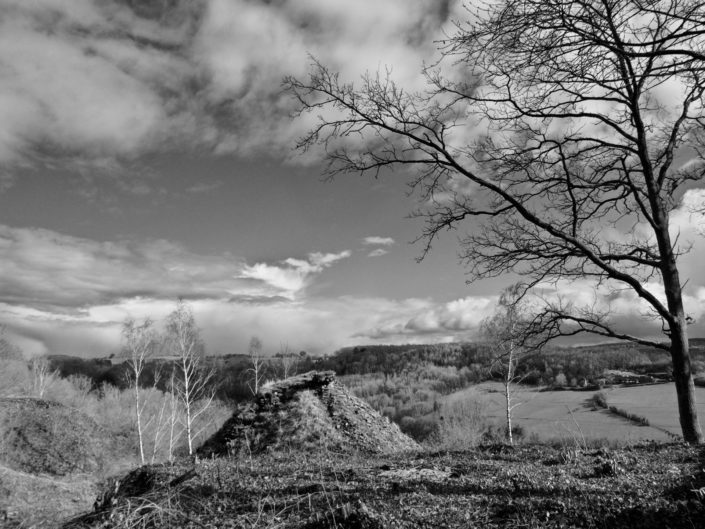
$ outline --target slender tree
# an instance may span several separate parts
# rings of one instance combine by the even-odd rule
[[[280,344],[280,349],[276,356],[278,357],[282,378],[285,379],[296,374],[298,361],[298,357],[293,352],[287,344]]]
[[[143,411],[146,403],[141,400],[140,385],[143,372],[147,362],[157,351],[159,343],[159,338],[153,327],[153,322],[147,318],[143,323],[139,324],[133,319],[129,318],[123,322],[122,335],[124,344],[122,355],[127,358],[126,363],[128,367],[126,374],[128,382],[134,393],[134,407],[141,464],[145,464]]]
[[[168,426],[169,432],[168,455],[168,460],[173,461],[175,450],[179,439],[183,431],[178,429],[180,424],[179,415],[180,417],[180,401],[177,392],[177,384],[176,371],[172,370],[169,381],[168,404]]]
[[[58,370],[51,370],[50,363],[46,356],[42,356],[32,358],[29,363],[29,368],[31,379],[33,395],[38,398],[44,398],[49,388],[58,380],[59,376]]]
[[[258,337],[253,336],[250,341],[248,349],[248,354],[251,367],[246,371],[250,374],[250,378],[247,383],[253,395],[257,394],[264,378],[266,365],[262,353],[262,342]]]
[[[704,169],[705,109],[705,5],[695,0],[503,0],[469,12],[468,23],[457,23],[457,33],[442,44],[440,66],[426,69],[427,90],[412,93],[397,85],[389,74],[365,75],[357,86],[342,82],[337,74],[315,61],[308,79],[286,78],[285,85],[300,103],[300,112],[318,114],[318,123],[298,144],[304,151],[322,143],[326,150],[329,177],[344,172],[377,172],[394,167],[411,174],[411,185],[423,202],[417,214],[426,219],[423,256],[441,231],[463,227],[468,233],[460,239],[461,255],[471,280],[511,273],[522,275],[527,285],[569,289],[572,281],[592,285],[598,302],[630,292],[659,321],[667,342],[631,334],[609,317],[609,303],[583,303],[556,295],[548,296],[540,317],[544,328],[552,329],[550,336],[590,333],[659,348],[671,354],[682,433],[688,443],[701,443],[688,341],[688,317],[683,302],[684,286],[677,259],[686,249],[674,235],[671,212],[681,205],[684,187],[702,179]]]
[[[209,382],[213,375],[213,371],[204,366],[204,346],[191,309],[185,302],[179,299],[176,309],[167,317],[166,328],[166,341],[169,351],[175,356],[177,368],[174,386],[176,394],[184,408],[184,423],[188,445],[189,455],[193,455],[195,434],[195,423],[211,404],[214,397],[214,391],[209,386]]]
[[[519,373],[518,368],[521,362],[540,351],[540,334],[529,332],[533,319],[527,303],[522,297],[522,286],[517,284],[509,287],[503,291],[500,297],[497,309],[493,315],[482,321],[481,328],[482,334],[491,350],[490,373],[500,375],[504,386],[506,439],[510,445],[514,445],[513,432],[513,410],[523,404],[515,399],[515,390],[517,385],[521,383],[525,376]]]

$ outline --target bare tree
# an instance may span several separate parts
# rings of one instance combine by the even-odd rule
[[[174,387],[177,395],[184,408],[185,417],[184,422],[188,445],[189,455],[193,454],[194,448],[193,443],[196,436],[194,427],[197,420],[211,404],[214,397],[214,391],[208,386],[214,372],[204,366],[204,346],[191,309],[184,301],[178,300],[176,309],[167,317],[166,328],[166,341],[168,349],[176,358],[177,368]]]
[[[278,357],[283,380],[284,379],[288,378],[296,373],[298,361],[298,357],[290,348],[287,344],[281,344],[280,349],[276,356]]]
[[[632,1],[620,0],[502,0],[469,14],[470,23],[457,23],[457,33],[442,44],[440,67],[426,68],[427,90],[421,93],[404,91],[389,74],[365,75],[358,86],[344,83],[324,65],[315,61],[308,79],[287,78],[284,85],[298,100],[301,112],[319,114],[319,123],[299,141],[302,150],[324,145],[329,162],[328,177],[345,172],[373,172],[396,167],[413,174],[410,184],[423,203],[417,214],[426,219],[423,256],[441,231],[463,227],[468,233],[460,239],[461,255],[471,280],[513,273],[522,275],[528,286],[564,286],[579,279],[595,288],[596,303],[581,304],[562,295],[547,296],[541,315],[543,327],[552,330],[548,337],[589,333],[655,347],[670,352],[676,386],[681,427],[686,442],[701,443],[702,433],[697,417],[682,280],[677,257],[687,250],[672,235],[671,212],[680,205],[684,185],[702,179],[704,170],[705,78],[705,5],[695,0]],[[668,342],[631,334],[610,317],[609,298],[629,291],[660,323]]]
[[[177,384],[176,371],[172,369],[168,385],[168,392],[166,401],[168,406],[167,413],[167,423],[169,435],[168,452],[168,460],[171,461],[173,460],[177,443],[183,431],[178,429],[180,422],[179,418],[180,412],[180,401],[177,392]]]
[[[519,373],[519,364],[530,356],[536,354],[540,351],[540,334],[529,332],[533,319],[526,302],[522,297],[522,286],[517,284],[509,287],[503,291],[500,297],[497,309],[493,315],[482,321],[481,328],[482,334],[492,349],[490,373],[500,375],[504,386],[505,408],[506,438],[510,445],[514,445],[512,419],[513,410],[522,404],[515,399],[515,387],[522,382],[526,376]]]
[[[49,362],[45,356],[31,358],[29,364],[32,387],[32,391],[35,397],[40,398],[44,398],[47,390],[55,383],[59,376],[58,370],[51,370]]]
[[[141,402],[140,383],[143,372],[147,362],[156,352],[159,344],[159,339],[153,327],[153,322],[147,318],[143,323],[139,324],[133,319],[129,318],[123,322],[122,335],[124,343],[123,354],[127,359],[128,370],[125,375],[129,384],[133,389],[134,397],[135,415],[141,464],[145,464],[143,426],[143,413],[146,402]]]
[[[264,378],[266,365],[262,352],[262,342],[258,337],[253,336],[250,341],[248,349],[248,354],[251,367],[246,371],[251,374],[251,378],[246,382],[253,395],[257,394]]]

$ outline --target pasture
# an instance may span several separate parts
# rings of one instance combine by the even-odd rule
[[[648,419],[650,426],[639,426],[604,409],[595,410],[587,401],[597,392],[593,391],[543,391],[530,387],[515,388],[514,401],[521,404],[513,410],[513,423],[522,427],[526,438],[532,435],[542,441],[559,438],[576,441],[580,440],[603,439],[628,443],[647,440],[671,441],[672,437],[668,433],[680,435],[675,388],[672,383],[654,385],[607,388],[602,390],[607,397],[608,404]],[[485,382],[452,394],[445,398],[449,401],[468,400],[481,402],[486,417],[501,424],[505,416],[505,404],[502,384],[497,382]],[[699,415],[705,418],[705,388],[696,387]]]

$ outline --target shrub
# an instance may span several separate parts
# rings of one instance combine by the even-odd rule
[[[401,419],[399,426],[402,432],[409,436],[418,442],[423,442],[433,437],[437,430],[438,424],[433,416],[415,417],[406,416]]]
[[[489,426],[486,417],[486,403],[479,398],[465,397],[441,404],[440,413],[436,432],[428,441],[436,447],[451,450],[459,450],[471,448],[480,443]]]
[[[609,406],[609,411],[614,414],[622,417],[640,426],[650,426],[650,422],[645,418],[632,413],[622,409],[615,406]]]
[[[596,392],[598,393],[593,394],[589,401],[592,405],[594,409],[600,408],[607,409],[608,405],[606,394],[601,391]]]

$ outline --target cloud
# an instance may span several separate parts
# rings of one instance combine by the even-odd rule
[[[435,303],[429,300],[418,300],[406,311],[402,310],[376,326],[359,333],[358,336],[380,340],[391,340],[436,341],[440,340],[447,341],[450,337],[454,341],[468,340],[474,337],[482,320],[490,314],[496,307],[497,297],[470,296],[444,303]]]
[[[151,19],[143,17],[123,3],[79,0],[70,4],[49,0],[30,3],[4,0],[0,36],[0,107],[3,128],[0,137],[0,163],[19,164],[30,162],[67,163],[75,159],[82,161],[121,158],[129,159],[160,148],[162,142],[185,130],[196,140],[194,127],[187,126],[193,119],[185,116],[183,93],[188,81],[196,72],[180,51],[187,45],[191,19],[195,13],[184,2],[176,3],[172,18]]]
[[[0,48],[0,165],[21,167],[35,164],[86,165],[128,161],[144,154],[176,148],[212,148],[217,153],[252,153],[262,149],[286,156],[306,121],[287,120],[294,101],[280,91],[283,75],[306,75],[312,53],[348,79],[358,79],[361,72],[392,66],[395,77],[407,86],[421,86],[420,67],[436,54],[434,39],[440,36],[461,2],[429,0],[410,3],[403,0],[389,0],[382,4],[372,0],[348,3],[307,0],[292,2],[254,2],[247,0],[190,0],[130,2],[115,0],[37,1],[1,0]]]
[[[388,251],[382,248],[377,248],[369,253],[367,257],[377,257],[385,255],[389,253]]]
[[[395,244],[395,240],[390,237],[371,236],[363,238],[363,244],[370,245],[374,245],[389,246]]]
[[[541,303],[561,301],[577,310],[584,309],[607,315],[610,327],[619,332],[657,341],[668,340],[662,331],[661,322],[655,315],[653,309],[632,290],[616,284],[597,284],[587,279],[565,280],[552,284],[538,285],[535,292]],[[688,329],[691,337],[705,336],[705,288],[701,285],[688,285],[684,290],[683,297],[685,312],[694,320]],[[656,281],[648,281],[643,286],[665,305],[664,286]]]
[[[184,190],[188,193],[200,194],[203,193],[208,193],[222,187],[223,183],[221,180],[216,182],[203,182],[195,184],[189,187]]]
[[[304,295],[306,290],[325,271],[352,256],[349,250],[334,253],[312,252],[304,258],[288,258],[276,263],[257,263],[250,265],[231,255],[199,255],[178,244],[164,240],[138,241],[97,241],[37,228],[14,228],[0,225],[0,260],[3,264],[0,286],[4,296],[0,305],[0,324],[7,325],[8,335],[30,355],[48,353],[94,356],[115,352],[120,346],[120,326],[126,317],[162,319],[173,309],[177,296],[186,299],[193,307],[210,351],[216,353],[244,351],[251,335],[255,334],[272,343],[286,342],[295,348],[317,353],[331,352],[337,348],[365,341],[388,343],[461,338],[471,331],[484,303],[468,299],[441,304],[429,300],[411,298],[400,300],[346,296],[331,298]]]
[[[178,244],[166,240],[134,241],[96,241],[37,228],[14,228],[0,225],[0,260],[3,264],[0,285],[3,296],[0,306],[0,323],[8,326],[8,335],[29,354],[49,353],[90,355],[105,354],[119,349],[121,323],[126,317],[163,319],[173,308],[175,299],[182,297],[192,304],[204,320],[199,320],[213,350],[230,351],[233,343],[247,343],[249,333],[258,332],[267,337],[278,336],[289,342],[303,330],[312,334],[312,338],[302,340],[302,346],[321,351],[334,346],[344,335],[351,334],[351,327],[337,327],[335,310],[343,310],[343,304],[336,301],[333,309],[324,302],[308,302],[302,293],[323,271],[351,256],[350,250],[334,253],[312,252],[305,259],[287,258],[277,265],[257,264],[250,266],[231,255],[199,255]],[[329,325],[331,329],[325,332],[316,329],[318,325]],[[228,318],[237,323],[238,329],[229,327]]]
[[[348,249],[339,253],[310,253],[307,260],[291,258],[286,259],[277,264],[258,263],[244,266],[239,277],[258,281],[270,287],[275,292],[288,299],[295,299],[308,285],[313,277],[342,259],[352,256]]]
[[[244,283],[235,279],[243,263],[229,255],[213,256],[196,255],[182,246],[166,240],[155,240],[138,242],[120,241],[101,242],[61,234],[50,230],[33,228],[16,228],[0,225],[0,260],[3,264],[3,272],[0,276],[0,286],[4,301],[29,306],[58,306],[73,307],[112,302],[118,299],[140,296],[174,298],[178,296],[195,297],[224,297],[234,289],[244,289]]]
[[[448,341],[468,337],[466,332],[441,329],[438,335],[415,332],[403,326],[420,312],[432,311],[435,305],[432,301],[412,298],[400,300],[345,296],[334,299],[313,298],[294,303],[287,299],[260,303],[249,300],[234,300],[199,298],[189,301],[210,354],[243,353],[252,335],[264,340],[264,352],[274,352],[280,343],[288,343],[294,350],[304,350],[314,354],[330,353],[341,347],[365,343],[420,343],[439,340]],[[22,346],[28,356],[47,353],[92,356],[106,355],[119,350],[121,324],[127,316],[139,319],[151,317],[159,326],[174,308],[175,300],[136,297],[74,310],[61,311],[42,308],[32,308],[0,303],[0,323],[7,325],[8,335],[14,343]]]

